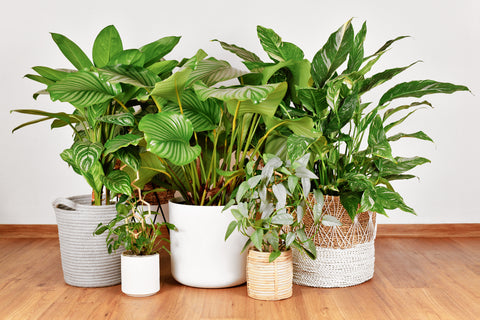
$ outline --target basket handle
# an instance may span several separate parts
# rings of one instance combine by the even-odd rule
[[[59,208],[59,206],[62,206],[67,208],[71,210],[76,210],[76,208],[77,204],[73,201],[67,198],[60,197],[62,198],[57,198],[57,199],[53,201],[53,204],[54,208]]]

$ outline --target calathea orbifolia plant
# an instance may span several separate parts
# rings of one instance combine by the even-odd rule
[[[131,194],[130,178],[128,174],[115,167],[118,159],[135,170],[139,168],[140,158],[136,147],[143,138],[136,128],[138,121],[136,114],[144,112],[143,107],[154,103],[148,95],[156,83],[169,75],[178,62],[162,59],[165,55],[171,51],[179,41],[179,37],[165,37],[137,49],[124,49],[120,36],[114,26],[108,26],[99,33],[93,45],[92,60],[73,42],[63,35],[52,33],[52,38],[66,58],[72,63],[76,70],[56,69],[40,66],[32,67],[38,74],[29,74],[25,76],[46,85],[46,89],[40,91],[34,95],[35,100],[39,94],[48,94],[53,101],[69,102],[74,108],[72,112],[51,112],[29,109],[18,109],[12,111],[41,117],[16,127],[13,131],[28,125],[44,121],[52,120],[51,129],[68,126],[73,130],[74,144],[63,152],[61,156],[78,174],[82,175],[93,189],[94,198],[93,202],[96,206],[102,204],[102,193],[106,204],[110,203],[111,194]]]
[[[271,155],[264,155],[262,159],[266,162],[261,170],[255,170],[253,161],[247,165],[247,180],[241,183],[238,188],[235,200],[229,204],[236,203],[238,207],[230,209],[235,219],[230,224],[226,233],[226,240],[235,229],[248,237],[244,250],[252,245],[260,252],[270,252],[269,261],[275,260],[281,253],[293,247],[306,254],[314,260],[316,256],[316,247],[311,238],[306,235],[302,221],[304,212],[308,209],[312,211],[315,224],[321,223],[328,226],[341,225],[337,219],[328,215],[322,215],[323,195],[319,192],[313,193],[318,202],[314,205],[307,201],[310,192],[311,180],[318,177],[306,167],[309,161],[310,154],[307,154],[292,162],[288,160],[284,162],[278,157]]]
[[[151,94],[159,106],[159,113],[147,115],[140,121],[139,128],[144,133],[149,152],[157,156],[163,165],[156,170],[163,171],[188,204],[203,205],[215,205],[224,204],[228,201],[233,190],[244,180],[245,173],[244,167],[251,156],[259,151],[268,134],[264,132],[264,137],[258,137],[258,130],[264,118],[273,116],[285,93],[287,83],[281,83],[253,86],[212,87],[223,81],[243,77],[245,72],[232,67],[227,62],[207,57],[201,49],[194,57],[184,62],[181,68],[170,77],[157,83]]]
[[[315,188],[326,194],[340,196],[341,202],[353,220],[357,213],[369,210],[384,214],[388,210],[397,208],[414,214],[413,209],[405,204],[403,198],[394,190],[391,181],[416,177],[407,172],[417,166],[430,162],[427,158],[417,156],[411,157],[393,156],[392,144],[400,139],[413,138],[428,141],[433,140],[422,131],[407,133],[398,130],[400,124],[422,107],[432,107],[429,102],[423,99],[406,102],[402,98],[421,98],[429,94],[467,91],[468,87],[429,80],[414,80],[395,85],[381,94],[379,100],[370,102],[362,101],[362,95],[378,87],[415,64],[388,69],[378,73],[371,74],[372,67],[388,50],[395,42],[407,37],[401,36],[387,42],[371,55],[364,54],[364,43],[367,29],[365,22],[356,34],[350,20],[329,36],[325,44],[315,55],[311,63],[305,59],[302,50],[293,44],[282,40],[273,30],[258,26],[257,31],[260,42],[272,61],[265,63],[245,53],[246,50],[221,42],[224,48],[245,59],[245,65],[258,74],[259,83],[274,83],[285,80],[289,85],[288,92],[270,125],[283,121],[303,124],[303,128],[291,125],[277,128],[275,139],[271,141],[269,150],[285,150],[291,159],[308,152],[313,155],[309,166],[320,178],[314,182]]]

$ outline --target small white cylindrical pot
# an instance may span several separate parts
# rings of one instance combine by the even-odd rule
[[[175,225],[178,230],[170,232],[171,250],[171,271],[175,280],[182,284],[194,287],[205,288],[221,288],[230,287],[242,284],[246,281],[246,261],[247,251],[241,252],[246,242],[247,238],[235,230],[225,242],[225,235],[228,226],[234,219],[229,209],[222,212],[224,206],[198,206],[181,204],[181,199],[174,199],[169,202],[169,222]]]
[[[138,297],[144,297],[152,295],[156,293],[160,290],[160,263],[159,254],[147,255],[139,256],[141,255],[128,255],[123,253],[121,257],[121,284],[122,292],[129,296]]]

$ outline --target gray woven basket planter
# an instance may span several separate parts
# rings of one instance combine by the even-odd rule
[[[54,201],[53,205],[57,220],[63,273],[65,282],[70,285],[81,287],[102,287],[115,285],[121,283],[121,251],[112,254],[108,254],[106,243],[106,233],[95,237],[93,233],[99,223],[109,223],[116,215],[115,205],[91,206],[91,196],[85,195],[66,198],[60,198]]]

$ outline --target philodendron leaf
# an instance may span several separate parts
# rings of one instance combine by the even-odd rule
[[[415,211],[410,207],[405,204],[403,198],[397,193],[393,191],[381,186],[376,186],[376,192],[377,200],[381,206],[385,208],[390,210],[398,208],[403,211],[410,213],[415,214]]]
[[[304,54],[302,50],[295,45],[287,42],[283,42],[279,35],[277,34],[271,29],[260,26],[257,26],[257,34],[261,44],[263,48],[271,58],[275,61],[299,60],[303,60]]]
[[[107,66],[103,67],[100,71],[105,78],[111,83],[124,83],[133,85],[139,87],[154,87],[157,82],[161,79],[149,70],[141,67],[130,65],[117,65],[113,66]]]
[[[407,97],[414,97],[419,98],[423,96],[428,94],[441,93],[449,94],[453,93],[457,91],[470,91],[466,86],[456,85],[449,83],[444,83],[438,82],[431,80],[423,80],[419,81],[414,81],[401,83],[392,88],[385,93],[381,98],[378,105],[383,105],[386,103],[395,99]]]
[[[393,160],[391,148],[385,134],[385,131],[382,125],[382,120],[378,114],[374,119],[370,127],[368,139],[368,145],[371,147],[374,154],[380,157]]]
[[[226,241],[236,228],[238,224],[237,221],[231,221],[227,229],[224,240]]]
[[[311,73],[314,81],[320,89],[323,87],[325,83],[335,71],[346,59],[350,51],[354,41],[354,33],[350,20],[332,34],[331,34],[326,44],[317,52],[312,61]]]
[[[132,189],[130,185],[131,181],[129,176],[127,173],[120,170],[114,170],[105,177],[103,177],[102,181],[107,189],[112,191],[117,194],[124,194],[129,195],[132,193]]]
[[[272,251],[269,256],[269,263],[273,262],[276,259],[281,255],[281,251],[279,250],[274,250],[276,251]]]
[[[340,199],[341,203],[348,213],[352,221],[353,221],[357,213],[357,210],[360,204],[362,196],[362,192],[344,192],[340,194]]]
[[[277,214],[272,217],[271,221],[273,224],[284,225],[289,225],[293,224],[294,221],[293,216],[287,213],[282,213],[284,214]]]
[[[98,119],[99,121],[107,123],[115,124],[121,126],[134,126],[135,124],[135,117],[130,113],[119,113],[121,114],[107,115],[102,117]]]
[[[108,64],[108,63],[112,57],[123,50],[123,45],[119,34],[117,30],[113,25],[109,25],[99,32],[94,42],[92,53],[93,60],[96,66],[99,68],[103,67]]]
[[[363,44],[365,40],[367,29],[366,22],[364,22],[360,31],[356,35],[350,52],[348,62],[347,69],[344,73],[350,73],[359,70],[364,60],[364,49]]]
[[[251,234],[250,239],[253,245],[260,251],[262,250],[263,234],[263,230],[261,229],[257,229]]]
[[[168,159],[173,163],[180,166],[191,162],[201,154],[201,148],[199,145],[191,146],[190,141],[193,135],[193,127],[190,121],[183,116],[172,112],[165,111],[155,114],[148,114],[139,122],[139,129],[145,133],[145,138],[147,142],[147,149],[158,156]]]
[[[244,71],[234,68],[226,61],[218,60],[212,58],[200,61],[195,69],[191,74],[186,84],[187,88],[191,84],[197,81],[201,81],[207,85],[207,86],[211,86],[219,82],[237,78],[249,72]]]
[[[136,146],[143,138],[144,137],[134,134],[127,134],[123,135],[120,135],[113,138],[107,141],[104,146],[105,146],[105,154],[109,154],[114,152],[122,148],[127,146],[132,145]]]
[[[377,86],[382,84],[387,81],[391,79],[395,76],[409,68],[415,64],[419,62],[420,61],[416,61],[416,62],[404,67],[389,69],[377,74],[376,74],[369,78],[365,79],[361,86],[360,93],[366,92],[372,89]]]
[[[402,138],[414,138],[433,142],[433,140],[426,134],[422,131],[420,131],[413,133],[409,134],[403,133],[399,133],[390,137],[388,137],[388,141],[396,141]]]
[[[111,84],[101,79],[97,73],[82,71],[70,74],[63,79],[47,87],[47,90],[50,94],[52,100],[59,100],[63,102],[68,102],[75,106],[84,107],[105,102],[111,99],[121,92],[121,87],[117,84]]]
[[[90,170],[94,163],[98,161],[104,148],[100,143],[82,142],[75,142],[71,149],[72,149],[72,154],[73,160],[77,167],[86,172]]]
[[[219,42],[222,48],[231,52],[238,56],[240,58],[246,61],[255,62],[262,62],[261,60],[256,54],[245,49],[237,46],[233,44],[229,44],[215,39],[211,41],[215,41]]]
[[[52,38],[66,58],[79,70],[89,70],[93,65],[92,63],[86,55],[76,44],[66,37],[60,34],[55,33],[51,33]]]
[[[153,42],[141,47],[140,51],[144,53],[145,57],[145,68],[157,62],[172,50],[178,43],[181,37],[175,36],[168,36],[170,37],[165,37]]]

